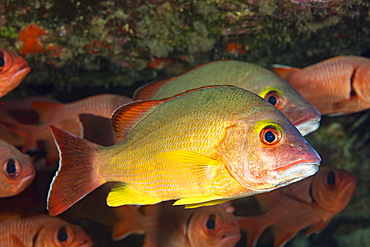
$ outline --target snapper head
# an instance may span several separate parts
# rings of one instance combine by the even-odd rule
[[[259,193],[266,192],[276,188],[281,187],[300,180],[312,175],[317,172],[321,159],[317,153],[302,136],[299,132],[289,121],[284,115],[279,112],[271,110],[272,106],[269,104],[263,104],[254,106],[252,111],[240,111],[234,115],[233,124],[227,128],[225,137],[217,149],[219,153],[226,162],[226,165],[231,175],[242,185],[250,189]]]
[[[188,225],[187,232],[187,236],[192,247],[193,246],[205,247],[208,246],[215,246],[219,247],[234,246],[239,240],[241,236],[239,226],[234,215],[230,213],[225,211],[226,210],[219,206],[214,206],[212,207],[206,207],[198,208],[193,214],[189,220]]]

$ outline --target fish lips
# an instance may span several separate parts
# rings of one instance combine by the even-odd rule
[[[14,81],[17,80],[21,81],[31,70],[31,69],[26,62],[23,67],[22,65],[10,78],[10,81]]]
[[[277,172],[276,179],[271,183],[277,186],[282,186],[287,185],[291,183],[299,181],[315,174],[319,169],[320,161],[322,160],[316,160],[314,161],[306,162],[298,161],[291,164],[287,167],[283,167],[276,170]]]
[[[321,117],[321,115],[319,114],[314,114],[311,116],[312,115],[305,116],[307,117],[302,118],[298,121],[294,122],[293,124],[298,130],[301,134],[303,136],[304,136],[318,129],[320,125]]]
[[[18,190],[21,192],[22,191],[29,186],[32,182],[35,176],[35,170],[32,169],[20,182],[18,188]]]
[[[227,225],[223,227],[228,231],[222,236],[220,241],[218,242],[217,247],[220,247],[233,246],[238,242],[241,237],[240,232],[240,228],[234,225]]]

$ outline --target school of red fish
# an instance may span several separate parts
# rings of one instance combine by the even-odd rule
[[[93,246],[93,238],[85,228],[74,224],[78,218],[86,218],[103,224],[111,231],[111,240],[118,241],[132,234],[144,234],[143,246],[193,246],[235,246],[241,237],[241,231],[246,232],[248,247],[256,246],[263,232],[271,227],[274,246],[283,246],[302,230],[309,227],[305,236],[322,231],[335,215],[347,206],[355,190],[356,178],[347,171],[324,164],[320,167],[321,157],[303,137],[319,128],[321,115],[347,114],[370,109],[370,58],[341,55],[301,69],[279,65],[273,65],[275,73],[256,65],[238,61],[217,61],[202,65],[179,76],[140,87],[131,98],[119,95],[101,94],[66,103],[42,96],[29,97],[15,101],[0,101],[0,149],[2,165],[0,180],[0,246]],[[24,58],[5,48],[0,48],[0,98],[16,88],[31,70]],[[243,208],[243,201],[237,198],[254,198],[258,204],[259,214],[238,215],[236,208]],[[99,212],[106,212],[104,217],[99,217]]]

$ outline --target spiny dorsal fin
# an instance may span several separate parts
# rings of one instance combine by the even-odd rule
[[[293,75],[293,74],[302,69],[283,65],[274,64],[273,67],[274,72],[280,77],[284,80],[288,82]]]
[[[134,93],[134,97],[133,95],[134,100],[150,100],[158,91],[161,87],[165,85],[169,82],[177,78],[178,77],[176,77],[165,80],[159,81],[154,82],[144,85],[136,90]]]
[[[163,103],[171,100],[178,97],[194,91],[202,90],[206,88],[217,87],[221,86],[205,86],[200,88],[192,89],[187,91],[168,98],[157,100],[146,100],[140,101],[142,100],[135,101],[124,105],[120,107],[115,110],[112,116],[112,124],[116,135],[116,139],[117,143],[123,141],[130,130],[139,122],[152,112],[155,108]],[[223,86],[224,87],[233,87],[228,85]]]
[[[122,106],[116,109],[113,114],[111,121],[116,135],[116,139],[117,143],[125,139],[127,134],[137,123],[151,112],[156,107],[164,102],[163,100],[155,100],[151,101],[136,101]]]

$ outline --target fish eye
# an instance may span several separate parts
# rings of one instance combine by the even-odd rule
[[[279,109],[279,106],[280,108],[283,101],[282,97],[281,96],[278,92],[273,90],[273,91],[268,92],[264,97],[264,99],[268,101],[268,102],[274,106]]]
[[[276,129],[271,126],[266,126],[260,133],[260,139],[263,144],[269,145],[273,145],[279,142],[281,138],[281,133]]]
[[[60,242],[66,242],[68,240],[68,236],[66,227],[61,227],[58,232],[58,233],[57,237]]]
[[[13,159],[10,159],[6,161],[4,169],[6,173],[7,176],[11,179],[15,179],[19,173],[20,171],[20,167],[18,161],[17,161]]]
[[[213,214],[211,214],[208,218],[206,224],[207,229],[210,230],[214,230],[216,226],[216,216]]]
[[[332,186],[334,186],[336,183],[335,173],[333,171],[329,171],[327,175],[326,181],[327,185]]]
[[[5,60],[3,56],[1,54],[0,57],[0,67],[3,67],[5,64]]]

